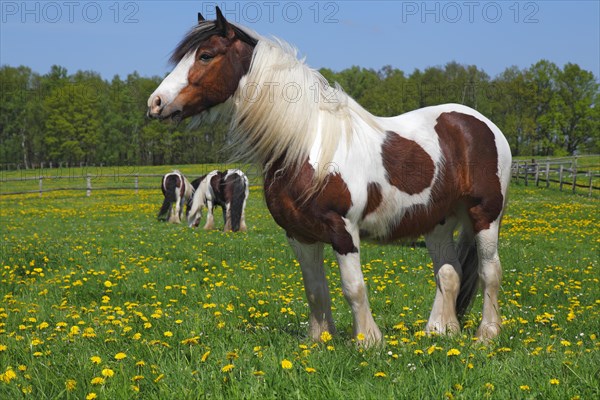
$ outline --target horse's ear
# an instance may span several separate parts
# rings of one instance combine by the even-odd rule
[[[215,25],[216,23],[216,28],[220,31],[222,36],[227,36],[228,24],[219,7],[217,5],[216,8],[216,20]]]
[[[205,19],[203,15],[199,12],[197,14],[198,19],[198,23],[202,23],[201,22],[205,21]]]

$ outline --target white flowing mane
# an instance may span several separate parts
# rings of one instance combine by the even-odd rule
[[[311,155],[312,165],[317,165],[315,177],[317,182],[322,182],[325,178],[336,150],[343,140],[348,144],[352,141],[354,120],[359,119],[383,133],[373,116],[346,94],[339,86],[331,87],[319,72],[307,66],[303,60],[298,60],[296,49],[281,40],[271,40],[260,37],[254,51],[249,71],[240,81],[239,86],[232,99],[233,112],[231,126],[235,142],[234,156],[258,163],[266,169],[276,162],[281,162],[279,169],[298,166]]]

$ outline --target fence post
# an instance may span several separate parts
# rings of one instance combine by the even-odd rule
[[[559,190],[562,191],[563,185],[563,175],[564,165],[561,164],[559,170]]]
[[[572,188],[572,192],[575,193],[576,193],[576,188],[577,172],[577,168],[575,165],[572,169],[573,177]]]
[[[87,186],[86,196],[89,197],[91,196],[92,187],[91,182],[91,177],[89,173],[88,173],[86,177],[86,183],[87,181],[86,188]]]
[[[535,184],[537,188],[539,185],[539,165],[537,162],[535,165]]]
[[[41,175],[40,174],[39,181],[39,197],[42,197],[43,189],[43,179]]]
[[[546,164],[546,171],[545,176],[546,184],[546,188],[548,188],[550,183],[549,178],[550,167],[550,163],[548,161]]]
[[[590,197],[592,196],[593,184],[593,174],[591,170],[589,172],[588,170],[589,180],[589,188],[588,197]]]
[[[525,186],[528,186],[528,164],[529,163],[525,162],[524,167],[524,180]]]

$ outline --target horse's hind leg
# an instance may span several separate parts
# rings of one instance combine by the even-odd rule
[[[483,306],[482,321],[476,333],[477,337],[483,340],[488,340],[494,338],[500,333],[501,327],[501,319],[499,311],[498,299],[500,284],[502,276],[502,270],[498,253],[498,243],[499,219],[491,223],[489,228],[478,232],[475,236],[480,265],[479,270],[483,293]]]
[[[335,327],[332,315],[330,294],[325,274],[323,263],[323,243],[319,243],[309,244],[301,243],[292,238],[287,238],[301,267],[305,290],[310,310],[309,323],[309,335],[313,340],[319,341],[323,332],[335,333]]]
[[[224,230],[225,232],[232,231],[231,216],[231,203],[229,202],[223,207],[224,225]]]
[[[425,237],[427,247],[431,258],[432,258],[436,283],[436,293],[431,313],[426,326],[426,330],[429,334],[435,332],[444,334],[458,332],[460,328],[457,316],[456,307],[456,303],[460,287],[462,271],[453,238],[453,234],[457,223],[456,218],[447,218],[445,222],[436,226],[434,230]]]

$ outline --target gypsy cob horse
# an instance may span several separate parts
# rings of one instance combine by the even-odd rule
[[[188,215],[188,225],[191,227],[198,227],[202,214],[202,207],[207,206],[207,220],[204,226],[205,230],[214,229],[214,207],[219,206],[223,209],[224,227],[224,231],[244,231],[247,229],[245,221],[245,209],[246,203],[249,193],[249,184],[248,179],[244,173],[238,169],[229,169],[223,172],[216,170],[193,181],[192,185],[195,189],[193,197],[189,200]]]
[[[183,207],[193,195],[193,187],[184,175],[179,170],[175,170],[164,175],[162,179],[161,188],[164,196],[164,200],[158,214],[158,219],[161,220],[173,223],[180,223],[183,216]]]
[[[499,227],[506,206],[511,164],[510,148],[500,129],[479,112],[458,104],[447,104],[419,109],[395,117],[385,118],[372,115],[336,86],[330,86],[321,74],[298,60],[296,50],[283,41],[265,38],[244,27],[228,22],[217,7],[215,20],[207,21],[198,14],[198,24],[191,29],[174,50],[171,59],[175,67],[148,99],[148,116],[178,121],[193,116],[199,121],[221,115],[231,118],[231,130],[238,155],[262,167],[266,203],[277,224],[284,229],[301,268],[309,307],[309,335],[318,342],[323,332],[335,333],[330,295],[323,264],[323,244],[331,244],[338,262],[343,293],[352,311],[354,332],[367,345],[382,342],[382,335],[372,316],[360,262],[360,237],[378,238],[386,241],[423,235],[434,266],[436,292],[426,329],[429,333],[453,333],[460,329],[459,321],[470,305],[480,285],[483,293],[482,321],[475,334],[479,339],[490,340],[499,334],[501,326],[498,298],[502,272],[498,251]]]

